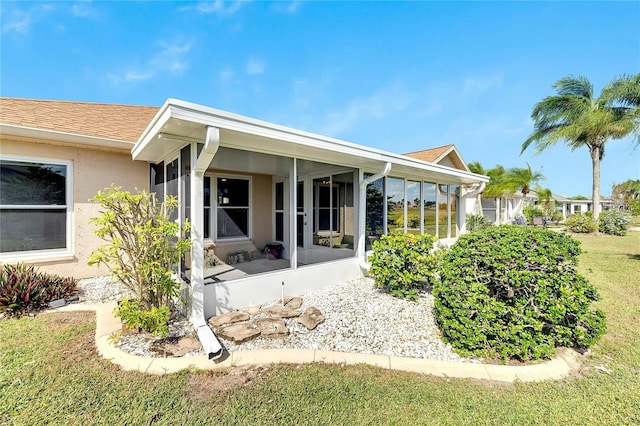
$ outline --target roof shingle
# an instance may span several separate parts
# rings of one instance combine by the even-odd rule
[[[158,111],[157,107],[65,101],[44,100],[0,97],[0,123],[20,126],[116,140],[135,143]]]

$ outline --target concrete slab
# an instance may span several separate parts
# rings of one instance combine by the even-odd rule
[[[231,353],[231,362],[233,366],[239,366],[265,364],[286,363],[306,364],[314,362],[314,350],[300,349],[263,349],[265,350],[237,351]]]
[[[367,354],[351,353],[316,350],[315,353],[315,362],[321,362],[335,364],[344,364],[349,365],[366,364],[388,369],[390,368],[389,356]]]
[[[399,357],[391,357],[390,360],[391,369],[432,375],[440,377],[463,378],[470,378],[482,380],[490,379],[484,364],[479,364],[451,361],[445,361],[426,359]]]

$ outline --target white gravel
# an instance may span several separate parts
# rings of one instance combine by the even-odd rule
[[[450,345],[443,342],[433,314],[433,297],[428,293],[423,293],[418,301],[409,301],[396,298],[375,288],[370,278],[362,278],[301,295],[303,299],[302,311],[311,305],[317,307],[327,319],[311,331],[298,323],[296,318],[285,320],[290,332],[289,336],[282,338],[270,338],[260,337],[238,345],[220,338],[223,346],[229,351],[275,348],[290,348],[323,350],[453,361],[474,362],[480,361],[459,357]],[[80,282],[81,301],[105,302],[119,299],[127,293],[120,284],[113,284],[107,276]],[[117,345],[122,349],[136,355],[155,356],[148,348],[153,339],[143,335],[123,336]],[[194,331],[185,319],[172,323],[170,336],[179,336]],[[280,303],[280,301],[273,301],[262,306],[265,307]],[[195,351],[188,355],[199,355],[204,351]]]
[[[327,319],[311,332],[297,322],[296,318],[284,320],[291,334],[285,338],[269,338],[261,337],[239,344],[222,340],[225,347],[230,351],[275,348],[294,348],[324,350],[444,360],[475,362],[461,357],[455,353],[450,345],[443,342],[433,314],[433,295],[424,292],[418,301],[409,301],[396,298],[375,288],[371,278],[361,278],[302,295],[303,299],[302,311],[311,305],[317,307]],[[269,306],[280,303],[280,300],[262,305]]]

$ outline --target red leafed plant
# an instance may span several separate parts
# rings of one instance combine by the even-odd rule
[[[19,317],[25,314],[38,311],[47,307],[48,303],[55,300],[71,296],[77,293],[77,281],[72,278],[66,278],[45,273],[39,272],[35,266],[21,263],[15,265],[5,264],[1,266],[0,277],[0,312],[7,316]]]

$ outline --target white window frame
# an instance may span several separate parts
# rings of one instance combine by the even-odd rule
[[[314,228],[313,232],[318,235],[326,236],[330,234],[343,235],[343,231],[341,228],[341,217],[339,205],[337,206],[333,204],[333,191],[336,190],[336,196],[339,203],[340,197],[340,189],[338,184],[333,183],[333,175],[329,176],[330,182],[329,184],[322,184],[324,183],[316,184],[312,180],[314,195],[313,211],[314,217]],[[319,203],[320,195],[320,187],[326,187],[330,188],[329,193],[330,200],[329,207],[320,207]],[[320,230],[320,220],[319,214],[321,209],[324,210],[329,210],[329,229],[325,230]],[[333,211],[336,211],[337,224],[333,223]],[[333,230],[335,225],[337,225],[338,230]]]
[[[252,177],[245,175],[219,174],[212,174],[212,192],[211,196],[212,206],[211,211],[213,218],[211,223],[214,228],[210,228],[210,235],[213,235],[213,240],[223,242],[244,241],[251,240],[253,236],[252,231],[252,217],[253,209],[252,205],[253,201],[253,192]],[[218,186],[218,179],[223,178],[241,180],[248,180],[248,206],[226,206],[232,208],[248,208],[248,213],[247,236],[239,237],[224,237],[220,238],[217,234],[217,217],[218,209],[225,207],[219,207],[217,202]]]
[[[284,179],[276,179],[273,181],[272,194],[273,194],[272,201],[272,210],[273,214],[272,219],[273,229],[272,236],[274,242],[284,243],[285,237],[285,227],[286,223],[285,210],[285,186],[286,184]],[[282,240],[277,239],[276,231],[277,227],[277,213],[281,213],[283,222],[282,226],[283,230],[283,236]],[[282,209],[277,209],[276,190],[276,185],[282,184],[283,197],[282,204]]]
[[[65,181],[65,206],[27,205],[0,205],[0,209],[31,209],[35,210],[50,209],[66,209],[66,229],[65,248],[22,251],[12,252],[0,253],[0,261],[4,262],[27,261],[34,261],[73,257],[74,251],[74,229],[73,177],[73,161],[41,157],[32,157],[8,155],[1,155],[2,160],[30,163],[36,163],[58,165],[66,166],[67,170]]]

